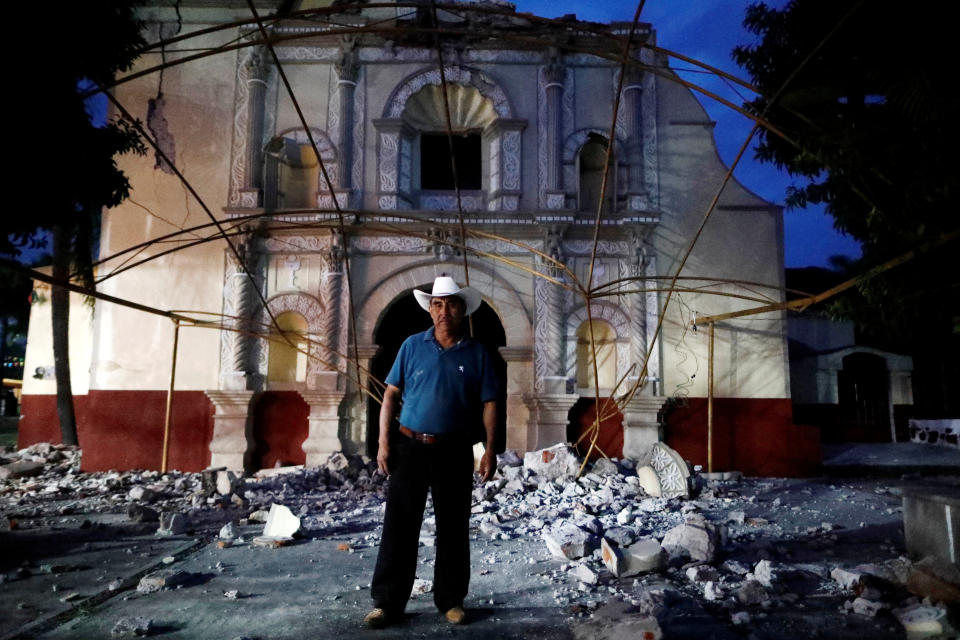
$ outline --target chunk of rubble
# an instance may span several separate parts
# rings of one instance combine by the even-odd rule
[[[137,503],[131,503],[127,509],[127,515],[128,519],[134,522],[145,523],[158,522],[160,517],[159,513],[153,509],[144,505]]]
[[[636,471],[639,484],[647,496],[660,498],[663,494],[660,478],[653,466],[646,465],[638,467]]]
[[[1,466],[0,467],[0,480],[10,480],[40,476],[43,473],[46,463],[22,460],[20,460]]]
[[[498,467],[502,469],[509,468],[523,467],[523,460],[515,450],[511,449],[507,449],[503,453],[498,455]]]
[[[134,617],[125,617],[118,619],[110,631],[113,636],[128,637],[141,637],[149,635],[152,630],[153,623],[151,619],[139,615]]]
[[[542,537],[548,549],[553,556],[560,559],[575,560],[590,554],[598,547],[598,541],[595,535],[569,522],[563,521],[552,528],[543,531]]]
[[[156,497],[156,492],[147,487],[141,486],[134,486],[128,491],[128,495],[131,500],[146,502],[152,502]]]
[[[599,476],[619,475],[619,469],[616,463],[608,458],[602,457],[596,461],[591,469],[591,472]]]
[[[571,629],[574,640],[625,640],[629,639],[660,640],[664,637],[657,619],[653,617],[624,616],[616,619],[594,619],[573,625]]]
[[[285,506],[273,503],[267,516],[262,536],[272,538],[291,538],[300,530],[301,524],[301,519],[293,514],[289,508]]]
[[[720,543],[721,536],[717,527],[698,514],[688,514],[683,523],[668,531],[661,542],[664,549],[670,554],[671,558],[681,558],[687,556],[693,561],[707,563],[712,562]]]
[[[716,582],[720,580],[719,572],[713,567],[709,565],[698,565],[696,566],[687,568],[685,574],[690,581],[699,584],[710,582]]]
[[[174,569],[164,569],[145,575],[140,581],[137,587],[137,592],[146,594],[155,592],[167,588],[175,588],[183,585],[189,582],[193,578],[193,574],[182,570]]]
[[[874,617],[882,610],[889,606],[882,602],[870,600],[862,597],[857,597],[854,601],[845,603],[845,608],[850,611],[856,614],[868,617]]]
[[[712,581],[708,581],[703,584],[704,594],[704,598],[708,601],[716,601],[724,599],[725,594],[719,582]]]
[[[415,578],[412,590],[412,594],[417,595],[422,595],[433,591],[433,582],[427,579]]]
[[[862,585],[864,576],[861,572],[853,570],[849,570],[838,567],[830,571],[830,577],[840,585],[843,589],[852,590],[856,587]]]
[[[161,512],[159,519],[159,527],[156,533],[159,536],[168,536],[179,535],[185,533],[187,529],[187,520],[185,515],[177,512]]]
[[[569,570],[568,574],[581,582],[590,585],[596,585],[599,581],[599,577],[597,573],[584,564],[578,564]]]
[[[218,533],[218,537],[222,540],[232,540],[236,539],[238,535],[235,524],[232,521],[222,526]]]
[[[524,455],[524,468],[535,473],[541,480],[555,480],[561,478],[574,476],[579,472],[580,463],[572,447],[564,442],[545,449],[528,452]]]

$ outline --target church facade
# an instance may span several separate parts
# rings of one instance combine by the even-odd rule
[[[616,58],[630,25],[542,24],[495,3],[466,3],[463,11],[439,12],[443,32],[435,42],[425,9],[398,6],[296,15],[268,23],[274,52],[261,44],[255,23],[209,31],[142,56],[140,69],[216,47],[223,51],[117,85],[115,97],[141,119],[204,203],[192,198],[170,167],[157,154],[120,159],[133,188],[130,200],[103,215],[99,291],[224,326],[180,326],[169,445],[170,466],[194,470],[210,465],[250,469],[281,464],[317,464],[336,450],[367,453],[376,439],[376,395],[402,338],[430,323],[410,294],[444,273],[479,290],[485,299],[472,330],[496,355],[502,381],[503,445],[525,452],[578,437],[577,413],[596,395],[620,399],[615,453],[643,459],[660,439],[697,461],[705,431],[707,337],[689,327],[694,314],[711,315],[783,300],[783,212],[730,180],[664,311],[667,287],[726,172],[713,143],[713,122],[652,47],[639,48],[623,79]],[[72,329],[75,386],[85,469],[158,467],[175,329],[169,320],[98,300],[92,310],[78,302]],[[731,441],[720,463],[742,469],[757,457],[778,461],[768,471],[792,473],[798,434],[791,420],[784,314],[774,312],[717,324],[714,369],[719,422]],[[51,358],[42,302],[31,321],[20,444],[57,437]],[[250,18],[243,11],[186,2],[178,15],[164,7],[143,10],[150,41]],[[634,41],[655,45],[654,27],[641,24]],[[612,146],[603,203],[604,163]],[[590,315],[597,356],[590,350]],[[213,228],[203,206],[219,220]]]

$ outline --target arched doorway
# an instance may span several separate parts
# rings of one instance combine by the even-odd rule
[[[381,381],[386,377],[404,340],[412,334],[426,330],[432,326],[431,318],[418,304],[411,291],[400,297],[389,307],[380,320],[374,335],[374,341],[380,348],[371,362],[371,375]],[[503,451],[506,439],[506,363],[497,348],[506,345],[506,340],[504,328],[497,314],[486,302],[482,302],[479,308],[472,314],[474,337],[487,347],[494,365],[498,380],[498,409],[497,452]],[[379,429],[380,402],[368,397],[367,444],[367,456],[376,457]]]

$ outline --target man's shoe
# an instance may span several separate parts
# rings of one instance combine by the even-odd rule
[[[459,625],[464,623],[466,618],[466,613],[462,607],[457,606],[446,611],[445,616],[448,622],[454,625]]]
[[[374,608],[364,617],[364,624],[369,627],[374,629],[378,629],[386,627],[392,622],[388,615],[387,611],[381,608]]]

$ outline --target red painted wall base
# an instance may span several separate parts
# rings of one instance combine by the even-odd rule
[[[793,424],[792,403],[790,399],[766,399],[714,398],[713,471],[737,470],[752,476],[800,477],[818,475],[821,462],[820,435],[816,427]],[[684,406],[673,407],[666,415],[665,441],[686,459],[707,469],[707,398],[687,398]]]
[[[85,471],[148,469],[157,470],[161,468],[166,391],[113,391],[90,391],[88,395],[74,397],[78,428],[78,437],[82,450],[81,468]],[[198,471],[208,467],[210,458],[209,445],[213,430],[213,406],[202,391],[179,391],[174,393],[172,422],[167,468],[185,471]],[[22,448],[38,442],[61,442],[55,395],[23,395],[17,447]]]

